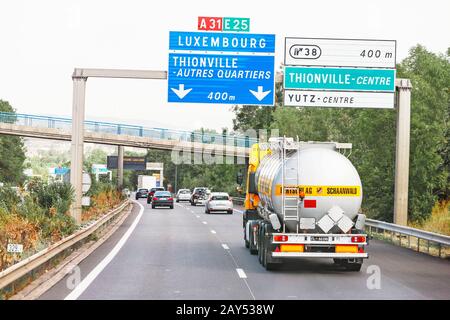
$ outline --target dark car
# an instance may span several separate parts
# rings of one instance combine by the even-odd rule
[[[151,188],[148,194],[147,201],[147,202],[149,205],[152,201],[153,195],[154,197],[155,192],[160,191],[165,191],[165,188],[163,187],[154,187],[156,188]]]
[[[167,191],[156,191],[153,196],[152,201],[152,209],[153,209],[158,206],[163,206],[170,207],[170,209],[174,209],[174,202],[173,197],[171,193]]]
[[[148,189],[143,188],[139,188],[141,189],[138,189],[135,196],[136,200],[138,200],[140,198],[147,198],[148,196]]]

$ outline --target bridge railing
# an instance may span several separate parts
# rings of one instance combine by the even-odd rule
[[[257,142],[257,139],[249,137],[236,135],[227,135],[207,133],[160,128],[149,128],[141,126],[113,123],[86,120],[85,123],[85,131],[103,133],[144,137],[161,140],[171,140],[189,142],[199,142],[207,144],[230,144],[239,147],[248,147]],[[71,132],[72,120],[68,118],[44,116],[16,113],[0,112],[0,122],[18,125],[45,128],[50,128],[62,130],[66,132]]]
[[[432,254],[431,250],[435,249],[437,256],[442,257],[445,253],[445,249],[450,247],[450,236],[435,233],[418,229],[386,222],[370,219],[366,219],[366,231],[373,236],[379,236],[383,240],[389,240],[393,243],[413,249],[419,252],[424,251],[429,254]],[[239,205],[243,205],[245,198],[233,197],[233,203]],[[413,245],[412,239],[416,240]]]

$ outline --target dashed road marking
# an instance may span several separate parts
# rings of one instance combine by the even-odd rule
[[[222,244],[222,246],[225,250],[229,250],[230,249],[227,244]]]
[[[216,231],[215,230],[211,230],[212,235],[213,234],[216,234]]]
[[[240,278],[246,279],[247,277],[247,276],[243,269],[239,268],[236,268],[236,270]]]
[[[208,223],[206,221],[202,221],[202,223],[206,225]]]
[[[196,218],[200,218],[200,216],[198,215],[196,215]]]

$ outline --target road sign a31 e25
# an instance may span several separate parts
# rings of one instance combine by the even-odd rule
[[[217,31],[240,32],[250,32],[250,18],[222,17],[198,17],[198,31]]]
[[[168,82],[168,102],[228,104],[274,105],[274,67],[275,35],[199,32],[170,32],[170,44]]]
[[[384,108],[394,108],[396,42],[392,40],[360,40],[338,39],[292,38],[285,38],[284,96],[284,105],[289,106],[322,107]]]

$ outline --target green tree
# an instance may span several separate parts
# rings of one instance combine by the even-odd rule
[[[426,50],[422,45],[411,48],[409,56],[398,66],[398,77],[409,78],[413,83],[411,118],[411,135],[409,201],[409,217],[413,220],[422,220],[427,217],[439,196],[448,199],[450,186],[449,179],[449,139],[450,95],[450,51],[445,54],[435,54]]]
[[[23,173],[25,156],[25,150],[22,138],[2,135],[0,138],[0,182],[6,182],[17,185],[24,181],[24,177]],[[0,112],[9,112],[11,113],[15,112],[11,105],[6,101],[0,99]]]

